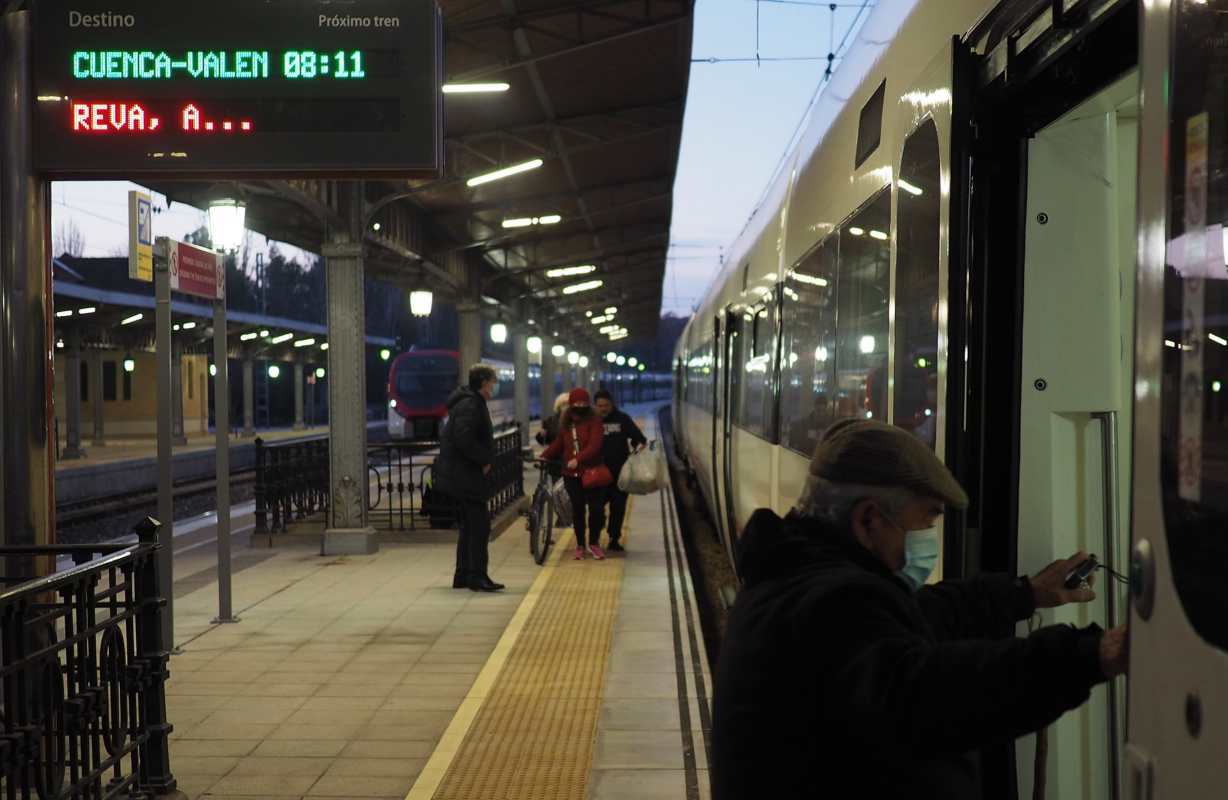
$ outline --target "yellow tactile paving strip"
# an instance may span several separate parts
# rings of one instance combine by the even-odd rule
[[[574,563],[570,536],[556,544],[557,553],[540,574],[406,800],[568,800],[584,800],[623,571],[623,558]]]

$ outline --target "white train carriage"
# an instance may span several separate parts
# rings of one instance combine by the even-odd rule
[[[809,454],[828,425],[847,416],[876,417],[908,428],[934,447],[970,492],[972,507],[946,516],[941,578],[985,570],[1031,572],[1082,547],[1131,579],[1129,590],[1102,577],[1096,604],[1044,612],[1045,622],[1131,624],[1131,678],[1097,690],[1091,702],[1062,718],[1047,734],[1048,800],[1213,797],[1224,793],[1217,766],[1228,746],[1228,427],[1221,390],[1228,373],[1228,290],[1224,233],[1228,220],[1228,0],[880,0],[746,229],[734,245],[676,349],[674,420],[678,443],[732,556],[738,531],[759,506],[786,513],[803,488]],[[1033,797],[1035,736],[988,746],[980,757],[986,797]]]

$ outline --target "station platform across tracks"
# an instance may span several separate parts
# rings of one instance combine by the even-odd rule
[[[176,554],[176,645],[167,688],[171,765],[181,791],[190,798],[409,798],[413,800],[707,798],[711,683],[693,591],[669,490],[631,499],[623,539],[627,552],[575,562],[571,530],[565,530],[543,567],[532,563],[524,523],[517,520],[490,543],[491,575],[508,587],[498,595],[452,589],[456,533],[424,533],[411,542],[385,543],[375,555],[321,558],[312,542],[253,551],[235,563],[234,604],[240,623],[214,626],[216,587],[210,547]],[[655,436],[655,414],[637,415],[649,438]]]

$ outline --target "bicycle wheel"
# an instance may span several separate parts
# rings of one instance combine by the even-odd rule
[[[541,556],[537,562],[540,566],[546,560],[548,553],[553,542],[552,536],[553,532],[554,510],[553,505],[547,496],[539,526],[543,531],[542,541],[543,541]]]
[[[549,499],[546,493],[539,491],[535,493],[530,519],[530,547],[532,556],[537,565],[543,563],[548,545],[544,540],[546,527],[545,522],[545,516],[549,507]]]

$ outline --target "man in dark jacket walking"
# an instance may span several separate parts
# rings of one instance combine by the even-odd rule
[[[647,445],[647,439],[631,417],[614,406],[610,392],[604,388],[595,393],[595,406],[604,426],[602,449],[603,461],[615,479],[615,484],[608,487],[607,498],[610,504],[609,525],[609,552],[621,552],[625,550],[620,541],[628,495],[617,488],[617,480],[621,470],[628,459],[632,447],[638,450]]]
[[[486,403],[498,392],[497,372],[486,364],[476,364],[468,371],[468,384],[457,389],[447,401],[448,421],[441,435],[440,453],[435,465],[436,488],[456,501],[459,535],[453,588],[468,588],[474,591],[492,592],[505,587],[491,580],[488,574],[488,548],[490,533],[488,509],[488,477],[492,468],[494,453],[493,427]]]
[[[1086,556],[1056,561],[1032,579],[988,575],[924,586],[939,553],[935,522],[945,506],[966,508],[967,496],[944,464],[914,435],[874,420],[833,425],[817,448],[801,500],[784,521],[765,508],[754,513],[740,541],[739,569],[746,582],[729,619],[715,680],[712,766],[714,799],[848,797],[965,800],[981,797],[979,779],[968,751],[1037,731],[1088,699],[1091,687],[1126,670],[1126,629],[1051,625],[1020,639],[1012,636],[1016,621],[1028,619],[1035,610],[1094,599],[1089,583],[1066,590],[1066,574]]]

